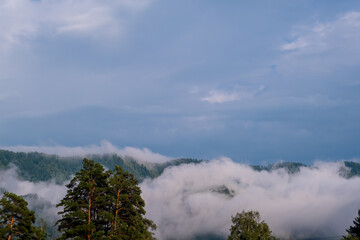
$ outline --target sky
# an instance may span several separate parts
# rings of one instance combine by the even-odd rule
[[[360,118],[360,2],[356,0],[246,1],[183,0],[179,1],[157,0],[0,0],[0,147],[25,146],[53,146],[76,147],[101,146],[104,141],[120,149],[143,149],[171,157],[189,157],[207,159],[226,156],[237,162],[264,163],[282,160],[309,163],[319,159],[325,161],[360,158]]]

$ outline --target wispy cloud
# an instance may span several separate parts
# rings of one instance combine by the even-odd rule
[[[349,12],[337,18],[337,19],[331,22],[323,23],[317,23],[311,26],[305,26],[297,27],[293,34],[295,39],[292,41],[281,46],[281,50],[302,50],[307,53],[323,51],[331,49],[338,47],[343,48],[352,48],[359,49],[358,44],[357,44],[360,38],[360,12]],[[350,46],[347,44],[351,43]]]
[[[93,31],[102,27],[111,22],[111,12],[109,12],[109,9],[105,8],[94,8],[96,9],[91,9],[86,12],[75,15],[70,16],[64,19],[63,24],[58,27],[57,30],[58,33],[75,32],[79,32],[84,33]]]
[[[244,89],[228,91],[220,90],[211,90],[208,95],[208,96],[202,98],[201,100],[204,101],[211,103],[223,103],[242,100],[248,100],[254,98],[256,94],[260,93],[261,92],[266,88],[262,85],[258,89],[254,90],[250,89]]]
[[[310,44],[303,39],[298,39],[295,41],[291,42],[287,44],[285,44],[282,46],[282,50],[290,50],[299,49],[305,47],[309,45]]]
[[[135,159],[135,160],[147,162],[165,162],[174,159],[157,153],[153,152],[147,148],[143,148],[127,147],[121,149],[115,146],[107,141],[102,141],[100,145],[93,145],[82,147],[78,146],[74,147],[69,147],[57,145],[45,146],[26,146],[22,145],[16,146],[4,146],[0,147],[2,149],[7,149],[13,151],[34,152],[38,152],[50,154],[55,154],[66,157],[71,156],[85,156],[89,154],[117,154],[124,157],[130,157]]]
[[[41,1],[13,0],[5,0],[0,3],[0,27],[2,30],[0,34],[0,42],[2,46],[8,48],[15,44],[25,44],[30,40],[39,35],[49,35],[69,33],[77,33],[100,37],[105,37],[110,34],[111,36],[121,33],[126,24],[126,18],[121,16],[128,16],[134,13],[143,10],[150,2],[150,0],[137,0],[133,1],[125,0],[105,2],[96,0],[84,1],[64,0],[66,1],[53,1],[49,0]],[[126,12],[127,14],[118,15],[120,11]]]
[[[230,93],[222,91],[214,90],[213,90],[209,92],[209,96],[202,98],[202,101],[205,101],[211,103],[223,103],[228,102],[235,101],[239,99],[239,95],[236,93]]]

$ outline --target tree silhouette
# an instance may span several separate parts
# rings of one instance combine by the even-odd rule
[[[360,208],[358,211],[358,216],[354,219],[353,224],[354,222],[354,226],[350,226],[348,230],[347,228],[346,230],[348,234],[347,236],[343,236],[343,238],[341,239],[348,240],[360,240]]]

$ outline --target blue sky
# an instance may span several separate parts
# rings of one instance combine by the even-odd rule
[[[178,157],[212,158],[224,155],[241,162],[261,163],[281,160],[290,161],[311,162],[317,159],[328,160],[360,158],[360,1],[288,1],[243,1],[183,0],[179,1],[157,0],[62,0],[2,0],[0,6],[0,146],[86,146],[100,144],[105,140],[120,148],[126,147],[147,148],[167,156]]]

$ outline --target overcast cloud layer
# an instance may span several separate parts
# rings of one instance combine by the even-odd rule
[[[237,161],[272,162],[281,159],[296,161],[311,162],[315,159],[336,159],[360,157],[358,145],[360,138],[360,2],[356,0],[340,1],[319,0],[263,2],[186,0],[180,1],[152,0],[2,0],[0,7],[0,146],[46,146],[50,145],[81,146],[98,145],[104,139],[121,148],[128,146],[144,148],[170,156],[210,158],[226,155]]]
[[[168,239],[174,236],[178,239],[190,239],[195,236],[207,234],[214,234],[225,238],[229,233],[231,222],[231,216],[243,210],[258,210],[276,236],[287,239],[291,237],[297,239],[313,237],[338,237],[345,234],[345,229],[351,225],[360,205],[360,177],[355,177],[348,179],[339,176],[339,171],[345,167],[342,162],[333,163],[325,162],[316,162],[313,168],[301,168],[300,172],[290,176],[284,169],[271,172],[258,172],[253,170],[247,165],[236,163],[227,158],[223,158],[195,165],[184,165],[168,168],[160,177],[153,179],[148,179],[141,183],[142,195],[146,203],[147,217],[151,219],[157,224],[156,237],[160,240]],[[15,168],[0,172],[0,187],[21,195],[37,192],[39,199],[31,200],[30,206],[38,206],[37,201],[47,203],[43,208],[38,207],[40,215],[54,223],[57,217],[55,205],[66,194],[66,187],[50,182],[43,182],[35,183],[18,180]],[[224,194],[226,187],[230,195]]]

